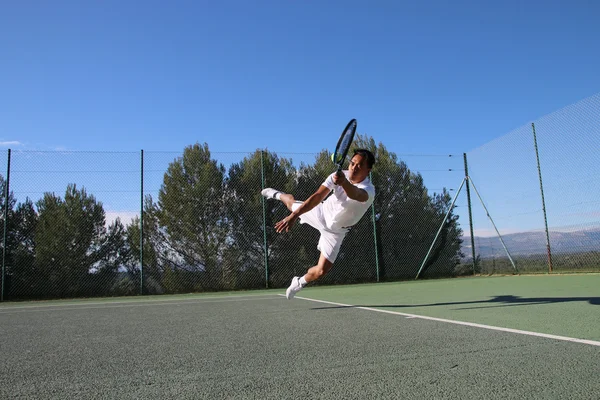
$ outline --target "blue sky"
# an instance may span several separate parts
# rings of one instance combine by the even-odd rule
[[[59,0],[50,2],[9,2],[3,5],[0,21],[2,60],[0,67],[0,142],[18,142],[23,149],[111,150],[136,151],[140,149],[177,151],[194,142],[207,142],[214,151],[251,151],[262,146],[278,151],[314,152],[328,147],[348,119],[357,117],[360,129],[398,153],[460,153],[471,150],[527,122],[600,91],[600,53],[596,50],[600,33],[600,3],[585,1],[426,1],[422,2],[390,1],[114,1],[88,2]]]
[[[281,153],[290,152],[313,153],[333,146],[341,129],[350,118],[358,118],[359,132],[368,134],[402,157],[406,154],[460,154],[468,152],[531,121],[600,91],[599,3],[591,1],[274,1],[115,1],[89,2],[59,0],[50,2],[5,2],[0,13],[0,148],[21,150],[180,151],[189,144],[207,142],[214,152],[242,152],[265,148]],[[431,181],[433,186],[459,187],[460,175]],[[424,157],[412,169],[444,168]]]

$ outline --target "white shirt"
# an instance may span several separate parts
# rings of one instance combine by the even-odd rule
[[[375,189],[368,177],[361,182],[353,185],[366,191],[368,195],[368,199],[364,202],[360,202],[349,198],[342,187],[333,183],[333,177],[336,173],[332,173],[325,181],[322,185],[333,191],[332,195],[327,198],[323,204],[323,213],[327,228],[333,231],[343,230],[356,224],[372,204],[375,196]],[[348,180],[349,171],[343,171]]]

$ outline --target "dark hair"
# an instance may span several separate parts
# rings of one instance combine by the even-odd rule
[[[353,156],[358,154],[359,155],[363,156],[367,160],[367,164],[368,168],[372,168],[372,167],[375,162],[375,157],[372,152],[366,149],[355,149],[354,152]]]

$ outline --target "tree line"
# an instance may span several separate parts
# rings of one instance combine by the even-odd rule
[[[320,151],[312,164],[293,165],[292,161],[269,151],[259,150],[227,168],[211,157],[209,145],[196,143],[185,148],[182,155],[169,164],[156,199],[149,195],[144,198],[142,221],[138,216],[125,225],[119,218],[107,225],[103,204],[82,187],[69,183],[63,197],[47,192],[35,203],[28,198],[18,204],[12,192],[6,197],[6,181],[0,175],[0,205],[2,225],[6,217],[4,299],[150,294],[244,289],[287,286],[292,276],[301,274],[318,260],[318,231],[299,224],[286,234],[276,234],[274,224],[288,213],[281,202],[263,199],[260,193],[263,184],[292,194],[301,201],[311,195],[334,169],[327,150]],[[396,155],[369,137],[358,135],[353,146],[370,149],[377,157],[371,176],[377,192],[373,207],[347,235],[333,270],[319,284],[350,283],[414,278],[451,204],[449,192],[429,194],[419,173],[412,172]],[[421,274],[425,277],[446,277],[458,275],[462,232],[456,215],[452,211]]]

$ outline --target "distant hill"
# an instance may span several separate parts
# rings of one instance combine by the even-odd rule
[[[550,231],[550,242],[552,253],[573,253],[595,251],[600,251],[600,229],[586,230],[567,232]],[[528,232],[508,234],[502,236],[504,242],[511,256],[523,255],[546,254],[546,236],[544,231],[536,231],[534,232]],[[483,258],[495,256],[505,256],[505,252],[498,236],[481,238],[476,236],[475,240],[476,254]],[[471,252],[471,242],[470,237],[464,237],[462,251],[466,257],[470,258]]]

